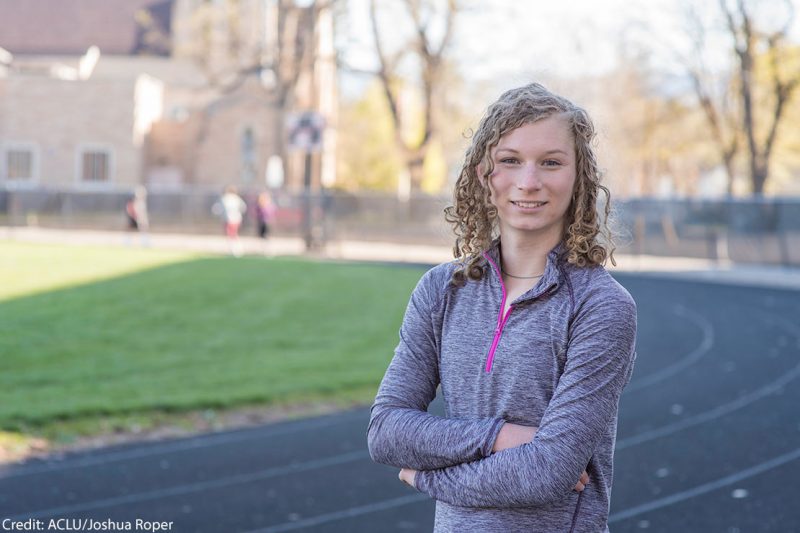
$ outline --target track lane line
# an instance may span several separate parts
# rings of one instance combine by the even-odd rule
[[[428,495],[419,493],[411,495],[395,498],[361,506],[353,507],[340,511],[329,513],[292,522],[288,522],[261,529],[253,530],[245,533],[276,533],[320,525],[326,523],[376,512],[382,511],[401,506],[428,500],[430,499]]]
[[[717,419],[725,415],[745,407],[755,402],[778,392],[792,381],[800,377],[800,363],[777,379],[758,389],[712,409],[686,418],[682,420],[617,441],[615,450],[622,450],[646,442],[675,433],[679,431]],[[771,313],[767,313],[774,322],[779,323],[800,341],[800,328],[780,317]]]
[[[629,393],[644,389],[654,384],[673,376],[688,367],[694,364],[710,351],[714,344],[714,329],[712,324],[703,316],[695,313],[680,305],[676,305],[673,309],[674,314],[687,318],[691,321],[693,316],[695,320],[692,321],[700,327],[703,334],[703,338],[699,346],[674,363],[629,384],[625,389],[625,393]]]
[[[617,522],[640,515],[647,512],[663,508],[707,493],[730,485],[768,471],[800,458],[800,447],[792,451],[753,466],[734,474],[664,497],[612,514],[609,518],[609,523]]]
[[[368,458],[368,453],[364,449],[348,453],[294,465],[270,468],[252,473],[232,476],[206,481],[180,485],[122,496],[33,511],[12,516],[5,517],[13,521],[57,515],[63,515],[115,506],[142,502],[155,499],[182,495],[239,484],[262,480],[282,475],[295,473],[343,464]]]
[[[105,464],[157,455],[181,452],[232,443],[278,436],[350,422],[357,418],[366,417],[362,411],[355,411],[351,413],[341,413],[345,418],[336,415],[299,421],[288,427],[275,428],[268,426],[257,429],[231,430],[235,433],[197,435],[192,437],[149,446],[144,449],[137,449],[114,452],[103,452],[99,455],[77,459],[67,458],[60,460],[61,462],[49,462],[41,464],[21,465],[14,471],[4,472],[6,468],[14,469],[16,465],[10,464],[0,465],[0,481],[25,476]]]

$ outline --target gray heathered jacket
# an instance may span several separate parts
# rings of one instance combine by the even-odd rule
[[[544,275],[535,287],[517,299],[506,317],[499,317],[506,295],[498,267],[498,243],[485,254],[488,260],[482,281],[469,281],[461,288],[449,284],[456,263],[441,264],[425,273],[412,294],[400,332],[400,343],[382,381],[371,414],[368,432],[369,451],[375,462],[416,469],[415,487],[436,500],[435,532],[503,531],[599,533],[607,530],[619,396],[631,375],[635,358],[636,308],[632,297],[601,267],[578,268],[565,262],[560,245],[549,253]],[[533,442],[494,454],[490,452],[503,422],[539,426]],[[447,417],[437,417],[425,412],[440,384]],[[572,490],[585,468],[591,480],[582,494]]]

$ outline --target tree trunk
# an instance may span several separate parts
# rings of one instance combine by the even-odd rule
[[[734,153],[729,153],[725,152],[727,153],[723,153],[723,164],[726,172],[727,182],[727,195],[732,198],[733,195],[733,190],[735,174],[733,165]]]
[[[423,135],[418,144],[410,146],[403,137],[403,118],[399,105],[398,96],[392,86],[392,80],[396,78],[396,66],[399,59],[404,54],[403,50],[390,59],[383,47],[376,12],[377,0],[370,0],[369,10],[374,43],[380,66],[376,74],[381,81],[392,118],[396,144],[404,158],[409,177],[411,191],[419,191],[422,185],[424,161],[432,138],[436,135],[438,127],[435,117],[434,107],[441,79],[444,55],[452,36],[453,20],[458,11],[457,0],[448,0],[444,24],[444,33],[437,47],[433,44],[429,30],[429,26],[421,14],[419,1],[406,0],[405,5],[414,24],[414,36],[408,44],[408,49],[415,51],[420,64],[421,89],[423,104]]]
[[[285,190],[287,185],[284,179],[289,175],[287,166],[288,162],[287,160],[286,133],[286,110],[284,102],[277,102],[273,108],[274,112],[273,123],[273,133],[274,137],[272,145],[273,151],[272,155],[279,157],[283,168],[284,182],[281,188]]]
[[[408,159],[406,163],[410,178],[411,184],[411,192],[420,192],[423,179],[424,179],[424,154],[417,154]]]
[[[754,163],[752,166],[752,191],[754,196],[762,196],[764,192],[764,188],[769,172],[768,162],[763,160],[758,160],[754,157]]]

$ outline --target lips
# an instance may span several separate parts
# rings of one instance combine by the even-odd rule
[[[544,201],[511,201],[511,203],[519,207],[524,208],[534,208],[543,206],[548,202]]]

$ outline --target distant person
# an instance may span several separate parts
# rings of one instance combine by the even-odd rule
[[[270,232],[270,225],[276,209],[268,192],[263,192],[258,195],[255,211],[255,216],[257,224],[257,233],[260,238],[265,239],[267,238]]]
[[[593,145],[595,129],[585,110],[535,83],[508,91],[490,106],[473,136],[455,187],[453,204],[444,211],[455,232],[454,261],[436,266],[424,275],[413,292],[400,331],[400,340],[372,407],[368,431],[369,452],[375,461],[401,468],[399,479],[436,500],[435,531],[521,531],[598,533],[607,531],[619,397],[632,372],[635,357],[636,307],[631,295],[601,266],[614,254],[605,221],[597,211],[597,196],[605,194],[607,216],[609,192],[601,183]],[[446,416],[440,417],[426,412],[440,385]]]
[[[232,186],[227,186],[218,202],[212,207],[212,211],[223,219],[225,230],[231,253],[236,257],[242,256],[242,247],[239,238],[239,231],[243,218],[243,214],[247,211],[247,207],[244,201],[237,193],[236,187]]]
[[[261,192],[257,198],[255,208],[255,214],[257,233],[263,244],[263,254],[267,256],[271,255],[270,253],[268,237],[271,230],[271,226],[274,215],[276,209],[269,192]]]
[[[149,220],[147,202],[147,191],[145,187],[140,185],[136,187],[132,196],[126,203],[126,213],[129,232],[138,232],[141,236],[141,241],[143,245],[149,245]]]

